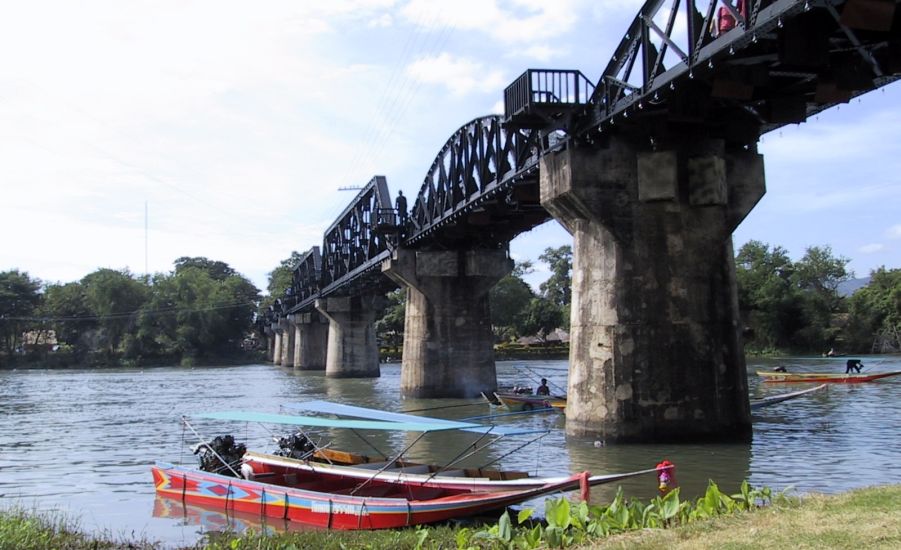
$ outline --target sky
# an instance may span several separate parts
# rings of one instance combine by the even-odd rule
[[[595,82],[643,2],[632,0],[360,0],[235,2],[231,1],[21,1],[0,0],[0,272],[16,268],[48,283],[76,281],[99,268],[128,269],[135,274],[172,271],[175,258],[199,255],[225,262],[265,290],[269,272],[292,253],[320,245],[324,231],[356,194],[339,188],[365,185],[374,175],[386,175],[390,191],[414,197],[438,151],[457,129],[479,116],[503,112],[503,88],[528,68],[578,69]],[[830,246],[860,278],[877,267],[901,268],[901,87],[897,82],[807,122],[765,135],[759,149],[764,154],[768,192],[734,234],[735,250],[750,239],[784,247],[797,261],[809,246]],[[549,274],[536,260],[545,248],[572,243],[568,234],[553,220],[510,243],[513,259],[536,261],[537,270],[528,279],[534,286]]]

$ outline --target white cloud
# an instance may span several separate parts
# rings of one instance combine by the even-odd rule
[[[483,64],[470,59],[457,57],[446,52],[434,57],[423,57],[416,60],[407,68],[407,72],[414,78],[424,83],[445,85],[455,95],[464,95],[472,91],[487,92],[496,92],[503,89],[507,80],[500,71],[485,68]]]
[[[886,232],[888,238],[895,239],[901,239],[901,224],[897,224],[899,225],[894,225],[889,228]]]
[[[389,14],[385,13],[380,16],[373,19],[367,24],[371,28],[382,28],[391,27],[393,24],[393,17]]]
[[[880,243],[872,243],[859,247],[858,251],[864,254],[870,254],[879,252],[884,250],[885,246]]]
[[[463,31],[477,31],[506,44],[514,44],[542,42],[559,36],[570,30],[577,21],[577,8],[584,1],[576,0],[557,0],[553,2],[530,0],[517,0],[502,3],[495,0],[458,0],[452,3],[438,2],[431,0],[412,0],[402,10],[402,14],[411,22],[417,25],[427,27],[449,27]]]
[[[527,47],[521,52],[527,57],[538,61],[547,62],[561,54],[562,50],[544,44]]]

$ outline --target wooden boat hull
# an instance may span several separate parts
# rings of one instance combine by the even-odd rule
[[[752,410],[754,410],[797,398],[820,390],[826,387],[825,383],[815,387],[785,394],[764,397],[759,399],[751,399],[750,404]]]
[[[443,472],[437,466],[405,463],[400,467],[378,470],[387,463],[374,463],[363,466],[363,461],[358,462],[359,466],[313,462],[249,451],[244,454],[242,471],[251,470],[253,478],[262,481],[272,479],[274,483],[281,484],[287,478],[301,482],[319,479],[334,484],[351,482],[356,485],[367,481],[367,486],[374,487],[386,485],[407,485],[419,489],[428,488],[439,489],[454,493],[529,490],[548,485],[567,482],[568,476],[544,477],[530,477],[526,472],[472,469],[461,469]],[[658,474],[654,468],[631,472],[591,476],[587,480],[589,487],[620,481],[632,477],[649,474]],[[577,485],[571,484],[565,489],[575,489]]]
[[[884,378],[901,375],[901,371],[862,374],[856,373],[798,373],[767,371],[756,371],[758,376],[762,378],[764,382],[793,383],[858,383],[869,382]]]
[[[434,489],[432,498],[421,492],[417,497],[409,498],[411,492],[408,486],[390,486],[369,490],[366,496],[345,494],[302,487],[271,484],[214,474],[158,462],[152,469],[156,492],[161,496],[180,499],[182,503],[287,520],[319,528],[350,530],[397,528],[430,523],[497,510],[534,498],[578,485],[584,474],[566,478],[561,482],[531,489],[493,492],[475,492],[452,495]],[[307,485],[318,488],[326,488],[327,483],[320,482]],[[384,492],[385,496],[376,496],[375,491]]]
[[[566,399],[561,397],[551,396],[543,396],[520,394],[506,394],[494,393],[497,400],[510,411],[522,411],[542,409],[551,409],[562,410],[566,404]]]

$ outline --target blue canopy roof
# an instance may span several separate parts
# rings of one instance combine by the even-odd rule
[[[339,428],[369,430],[405,431],[425,432],[458,429],[462,426],[469,427],[478,427],[478,424],[456,423],[461,426],[429,422],[429,418],[419,422],[392,422],[364,420],[331,419],[320,417],[282,415],[276,414],[239,411],[226,411],[224,412],[202,413],[190,415],[194,418],[284,424],[312,427]]]
[[[425,423],[435,426],[440,426],[442,430],[453,429],[478,433],[490,432],[499,435],[520,435],[546,432],[546,430],[527,429],[497,426],[489,426],[459,421],[435,418],[404,413],[392,412],[319,400],[287,404],[282,407],[295,410],[324,413],[333,415],[372,419],[386,422],[397,426],[406,423]],[[405,428],[397,427],[398,431]]]

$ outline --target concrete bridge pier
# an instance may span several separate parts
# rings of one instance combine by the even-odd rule
[[[270,326],[265,326],[263,330],[265,336],[266,346],[266,355],[267,361],[272,362],[274,358],[274,349],[275,333]]]
[[[382,269],[385,274],[407,288],[404,346],[402,368],[401,395],[414,397],[472,397],[497,385],[488,295],[489,290],[514,267],[505,250],[418,251],[397,249],[391,258],[383,262]]]
[[[380,376],[378,349],[374,326],[382,296],[355,296],[320,299],[316,301],[315,307],[329,319],[328,344],[326,355],[326,376],[341,378],[371,378]]]
[[[328,322],[317,312],[310,313],[299,313],[294,315],[294,322],[296,327],[294,361],[293,365],[296,370],[325,370],[328,341]]]
[[[273,334],[272,343],[272,350],[271,359],[273,364],[281,365],[283,347],[282,340],[283,334],[279,323],[273,323],[271,329]]]
[[[742,346],[731,233],[765,193],[763,157],[750,150],[727,151],[722,140],[687,137],[678,147],[651,152],[640,151],[625,140],[613,138],[606,148],[570,149],[541,158],[541,202],[574,236],[570,363],[566,427],[568,435],[589,435],[612,441],[666,441],[749,440],[751,431],[746,369]]]
[[[295,327],[292,314],[284,318],[280,319],[280,325],[282,328],[282,343],[281,366],[286,367],[293,367],[294,359],[295,337]]]

